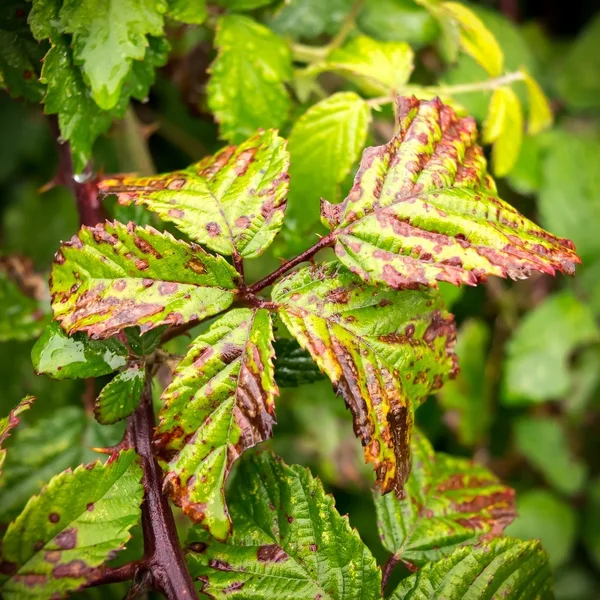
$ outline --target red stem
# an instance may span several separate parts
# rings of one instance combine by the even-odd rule
[[[329,234],[321,239],[314,245],[296,257],[284,263],[280,267],[264,278],[255,283],[247,289],[249,293],[254,294],[271,285],[284,274],[299,264],[309,260],[318,252],[323,249],[330,246],[334,243],[335,239],[333,234]]]
[[[92,576],[90,580],[86,583],[85,587],[93,587],[102,585],[122,582],[132,580],[138,571],[146,567],[146,562],[143,558],[142,560],[133,561],[122,566],[113,568],[107,567],[100,567]]]
[[[154,587],[165,595],[168,600],[183,600],[194,599],[198,597],[186,564],[183,551],[179,542],[174,519],[167,498],[162,492],[162,474],[161,469],[152,452],[152,437],[155,424],[150,383],[145,386],[139,406],[130,418],[128,424],[136,451],[140,455],[144,472],[143,481],[145,497],[142,507],[142,525],[144,536],[145,557],[148,562],[148,571],[151,575]]]

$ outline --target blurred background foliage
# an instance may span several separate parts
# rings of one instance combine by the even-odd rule
[[[416,419],[437,450],[477,458],[517,490],[519,516],[506,533],[523,538],[541,538],[555,570],[558,600],[587,600],[600,597],[600,327],[600,9],[588,1],[489,0],[471,6],[499,40],[509,72],[524,67],[539,81],[551,101],[556,123],[541,135],[525,136],[516,165],[498,183],[502,197],[552,232],[573,239],[584,262],[574,279],[537,276],[519,283],[492,279],[486,287],[443,290],[459,325],[460,376],[423,404]],[[99,427],[88,408],[95,392],[92,382],[54,381],[34,375],[30,359],[31,345],[48,318],[48,300],[44,282],[59,242],[69,238],[78,228],[78,215],[69,189],[52,183],[59,163],[53,124],[38,106],[25,104],[0,91],[0,293],[7,310],[0,323],[0,413],[5,414],[27,393],[39,398],[9,442],[21,450],[10,453],[0,485],[0,523],[6,524],[51,475],[95,456],[93,448],[107,446],[121,438],[121,426]],[[137,103],[94,146],[94,167],[97,173],[167,171],[185,166],[220,148],[219,132],[207,105],[207,67],[215,56],[210,27],[172,24],[169,29],[170,55],[145,102]],[[307,464],[335,495],[340,513],[346,513],[381,562],[387,558],[378,536],[370,490],[373,475],[363,464],[362,451],[353,434],[350,416],[326,380],[283,389],[278,404],[278,425],[270,445],[290,463]],[[454,85],[486,80],[485,70],[465,53],[449,66],[439,57],[440,25],[425,8],[410,0],[366,0],[356,18],[359,31],[375,39],[409,43],[416,53],[412,83]],[[321,194],[331,200],[348,189],[352,176],[330,156],[329,161],[308,167],[292,163],[291,217],[311,228],[285,232],[265,257],[247,264],[248,277],[254,280],[315,241],[319,228],[314,221]],[[253,17],[283,37],[301,44],[323,44],[336,34],[352,4],[351,0],[290,0],[285,3],[239,0]],[[280,128],[288,137],[296,120],[325,93],[358,90],[357,85],[330,73],[319,76],[316,91],[300,75],[294,79],[294,102]],[[456,100],[482,124],[488,114],[490,90],[459,96]],[[375,112],[367,144],[384,142],[392,131],[390,108]],[[105,205],[109,216],[149,223],[150,217],[140,210],[119,207],[107,198]],[[9,300],[16,286],[27,291],[41,312],[32,319],[30,307]],[[172,340],[170,351],[184,353],[188,339]],[[309,132],[293,145],[324,143]],[[325,171],[339,169],[333,185]],[[14,339],[17,327],[27,339]],[[514,88],[525,103],[525,89]],[[127,553],[135,554],[138,536]]]

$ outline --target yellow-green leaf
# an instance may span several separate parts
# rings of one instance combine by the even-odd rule
[[[523,68],[521,68],[526,86],[527,90],[528,104],[528,120],[527,129],[529,134],[534,135],[539,133],[550,127],[553,122],[553,113],[549,101],[541,87],[535,79]]]

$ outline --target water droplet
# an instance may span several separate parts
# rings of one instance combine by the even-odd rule
[[[60,144],[64,144],[66,140],[61,136],[60,135],[57,139],[58,143]]]

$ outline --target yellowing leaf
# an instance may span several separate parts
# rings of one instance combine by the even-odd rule
[[[549,102],[541,87],[533,77],[523,68],[521,70],[524,76],[524,80],[526,85],[528,98],[528,122],[527,129],[529,134],[535,135],[548,128],[553,124],[553,113]]]
[[[359,86],[369,94],[384,94],[397,91],[408,82],[413,69],[414,54],[410,46],[404,42],[379,41],[363,35],[359,35],[346,44],[343,48],[335,49],[327,58],[325,68],[338,70],[355,78]]]
[[[504,58],[503,53],[495,37],[478,17],[466,5],[455,2],[444,2],[434,8],[435,13],[450,17],[457,23],[460,31],[460,43],[465,52],[472,56],[493,78],[502,74]]]
[[[108,222],[94,227],[84,227],[70,241],[63,244],[56,256],[52,271],[51,291],[54,315],[68,333],[84,331],[93,337],[107,337],[126,327],[139,325],[142,332],[163,324],[176,325],[207,317],[227,308],[233,302],[237,280],[236,271],[222,258],[208,254],[195,244],[189,245],[153,228]]]
[[[10,435],[10,431],[16,427],[20,421],[19,416],[21,413],[29,409],[34,399],[32,396],[27,396],[22,399],[16,407],[11,410],[8,416],[0,419],[0,476],[2,473],[2,469],[6,456],[6,449],[1,447],[3,443]]]
[[[487,143],[493,143],[492,156],[494,171],[497,176],[505,176],[511,171],[517,160],[521,149],[523,134],[523,117],[521,104],[515,92],[509,87],[496,88],[491,99],[487,119],[484,125],[483,139]]]
[[[535,225],[498,197],[494,181],[487,173],[483,152],[476,143],[477,131],[474,119],[458,117],[453,110],[438,100],[423,102],[413,97],[397,99],[397,132],[388,144],[365,150],[353,187],[343,203],[334,205],[324,202],[322,206],[322,221],[332,230],[330,238],[342,263],[368,283],[379,283],[398,289],[422,285],[435,287],[439,281],[475,285],[489,274],[522,279],[534,271],[553,274],[557,271],[573,273],[575,264],[580,261],[571,242],[554,236]]]
[[[116,194],[121,204],[135,203],[149,208],[164,220],[172,222],[192,239],[221,254],[247,258],[256,258],[268,247],[279,230],[283,221],[289,182],[288,170],[289,156],[283,139],[271,130],[255,135],[238,146],[229,146],[186,169],[156,176],[139,178],[123,177],[105,179],[98,185],[102,192]]]
[[[267,310],[236,309],[221,318],[205,333],[197,337],[186,357],[176,369],[172,382],[162,395],[165,405],[160,414],[160,421],[156,430],[155,439],[162,455],[170,459],[166,467],[165,486],[172,498],[192,520],[205,526],[212,535],[222,540],[227,538],[231,526],[224,496],[225,480],[233,463],[242,452],[271,436],[272,427],[275,423],[274,396],[278,391],[274,379],[272,361],[273,356],[271,319]]]
[[[399,495],[410,471],[410,454],[409,443],[413,420],[413,411],[431,390],[441,387],[444,378],[454,371],[453,347],[455,332],[453,317],[444,311],[442,298],[435,292],[407,291],[401,294],[385,289],[369,287],[337,263],[330,263],[314,268],[304,268],[290,275],[277,284],[273,291],[273,299],[279,306],[280,316],[289,330],[331,380],[337,392],[342,395],[354,417],[354,428],[364,447],[366,460],[374,464],[379,486],[384,494],[394,489]]]

